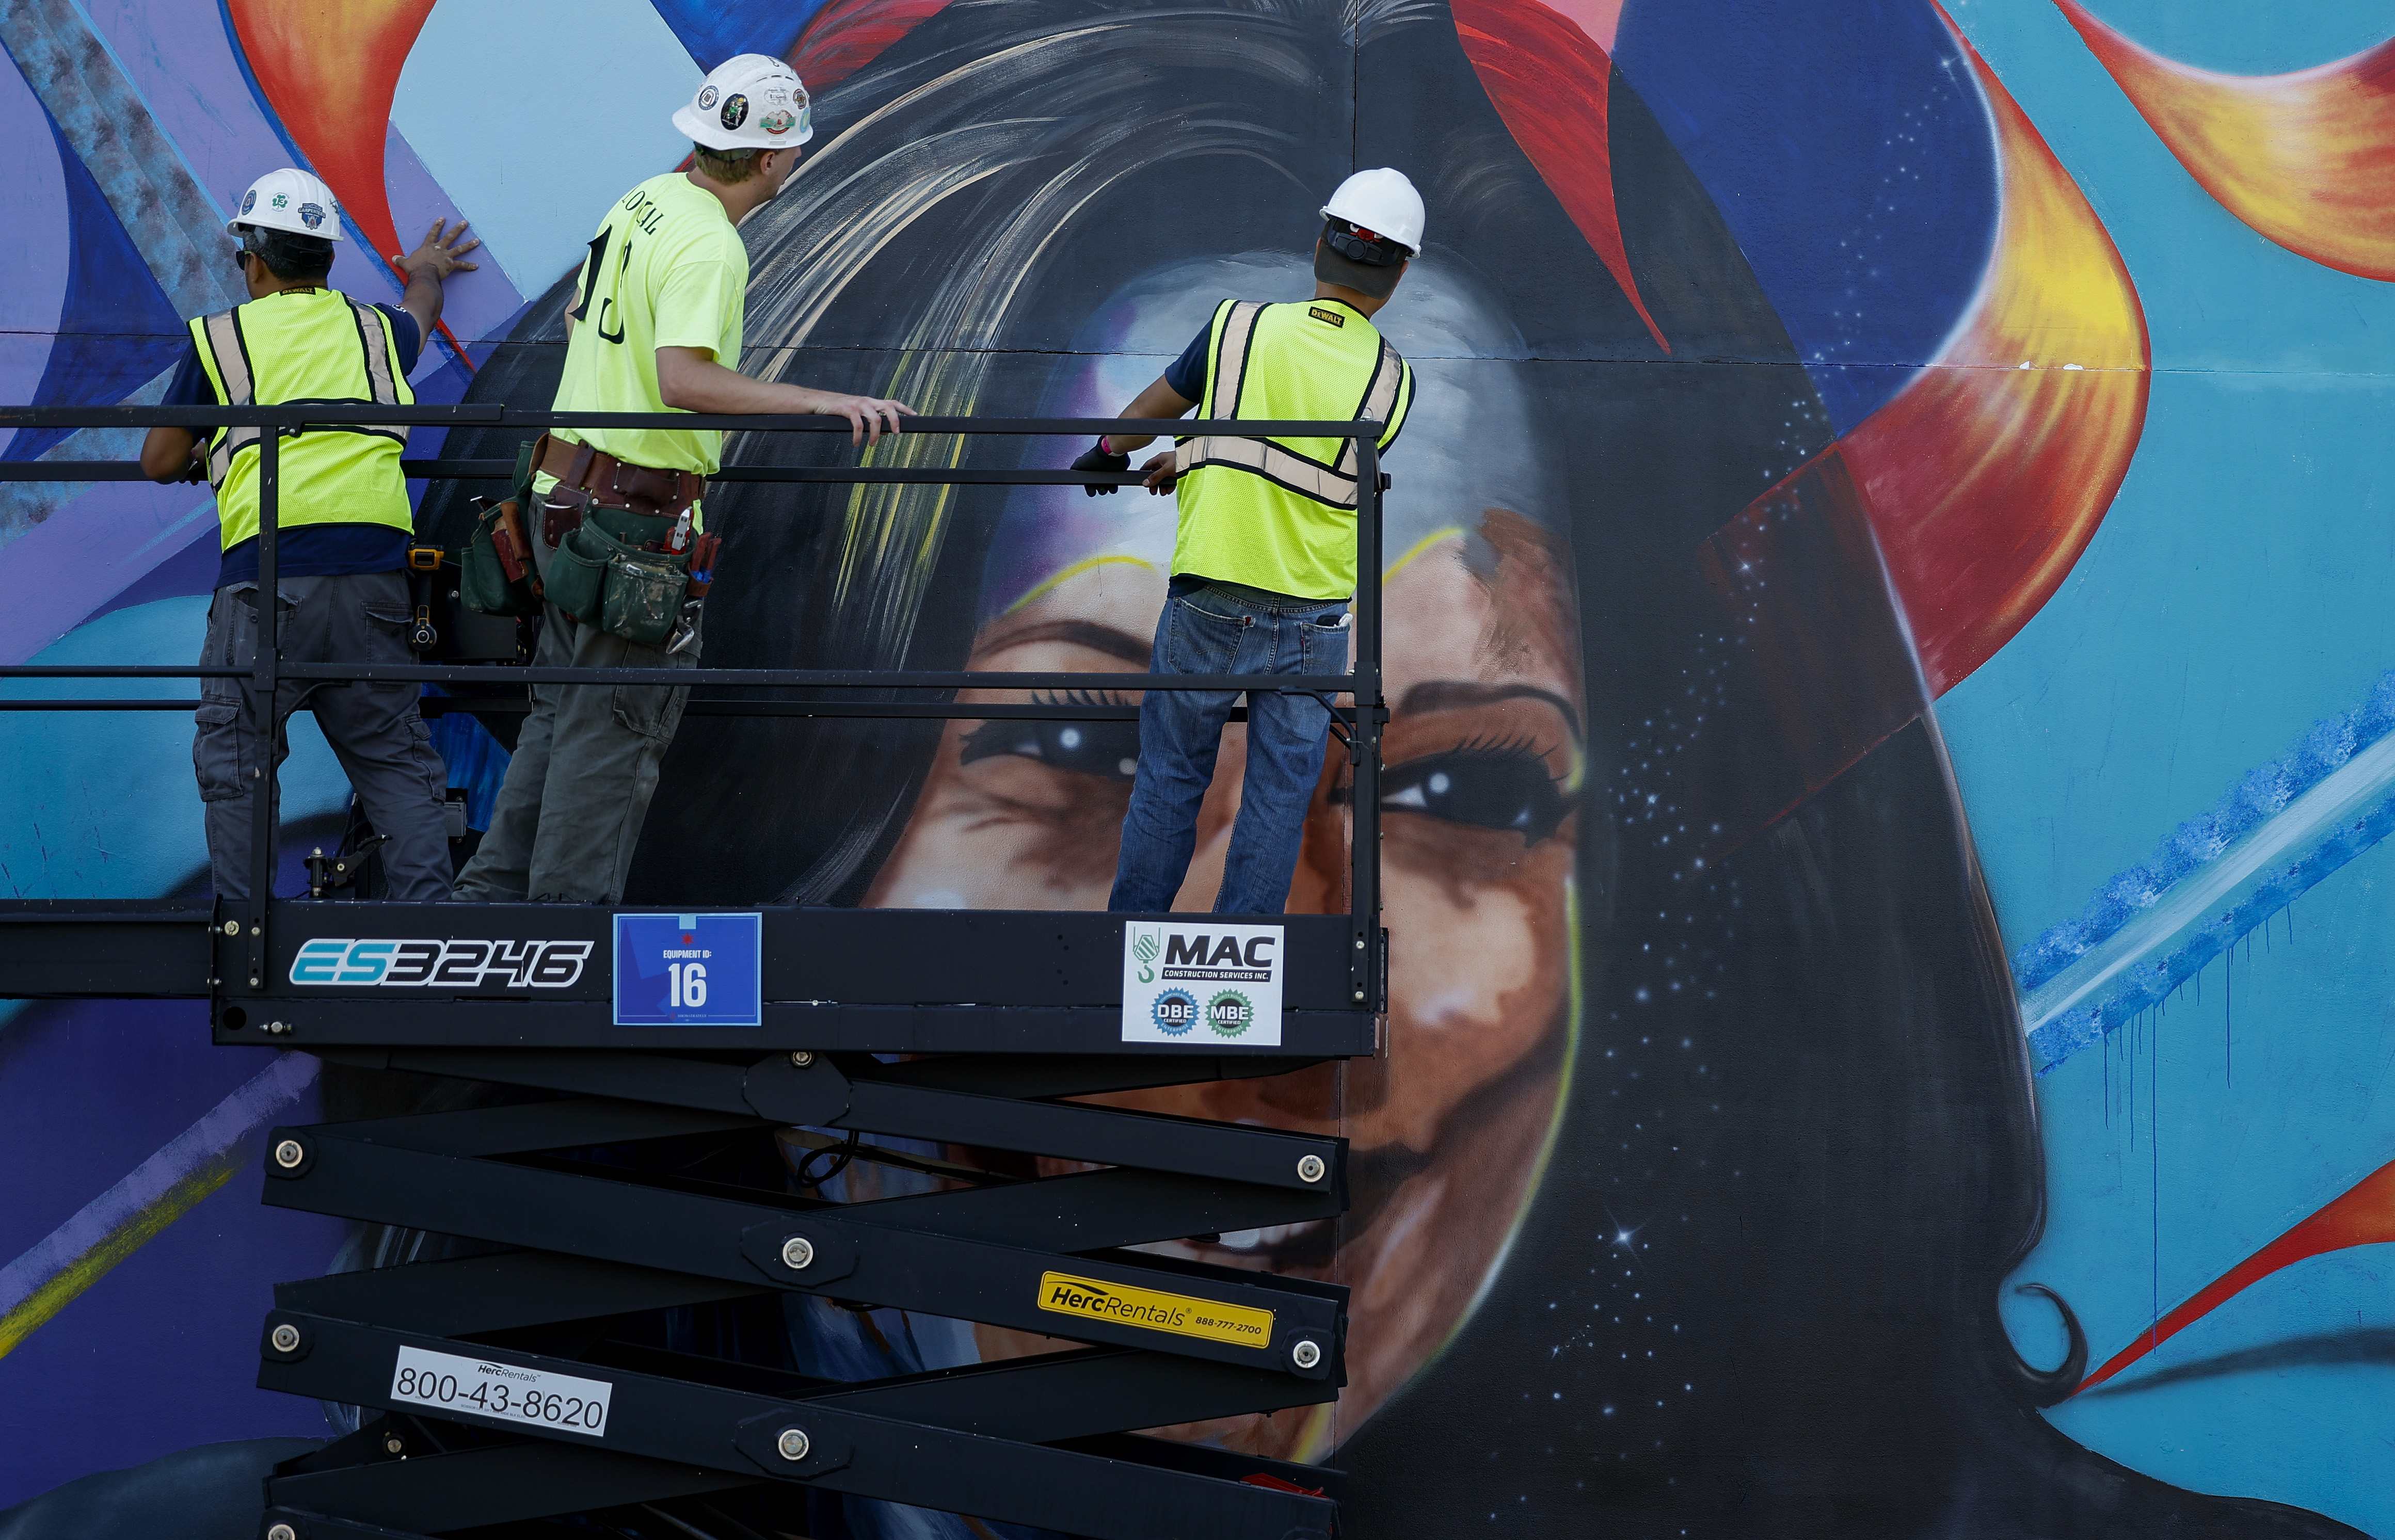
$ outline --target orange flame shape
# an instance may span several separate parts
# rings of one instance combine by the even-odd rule
[[[1986,92],[1998,137],[2002,205],[1994,252],[1974,308],[1928,369],[1841,441],[1845,456],[1859,485],[1933,696],[1966,678],[2017,633],[2056,591],[2094,533],[2124,476],[2142,431],[2150,379],[2149,335],[2133,283],[2101,222],[2032,125],[1949,18],[1945,20]]]
[[[2395,282],[2395,39],[2343,60],[2287,74],[2248,77],[2216,74],[2168,60],[2124,38],[2071,0],[2056,2],[2150,126],[2196,180],[2235,217],[2273,242],[2324,266],[2375,280]]]
[[[402,250],[389,204],[384,170],[390,112],[402,69],[434,0],[227,0],[230,16],[250,70],[290,138],[340,201],[344,210],[385,258]]]
[[[2389,1163],[2169,1312],[2082,1382],[2082,1392],[2110,1379],[2235,1295],[2259,1280],[2297,1262],[2334,1251],[2369,1244],[2395,1243],[2395,1165]]]

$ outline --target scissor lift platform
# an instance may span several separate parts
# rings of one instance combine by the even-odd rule
[[[263,1170],[268,1204],[443,1238],[445,1258],[281,1284],[261,1334],[259,1385],[359,1409],[359,1431],[279,1468],[267,1482],[263,1540],[586,1533],[573,1516],[639,1511],[656,1520],[640,1533],[696,1534],[673,1505],[701,1504],[727,1535],[809,1533],[809,1492],[876,1498],[1102,1540],[1330,1540],[1340,1474],[1139,1432],[1330,1402],[1345,1380],[1346,1289],[1141,1248],[1227,1232],[1334,1221],[1347,1209],[1346,1144],[1339,1138],[1161,1114],[1082,1099],[1295,1071],[1377,1052],[1388,940],[1378,925],[1379,594],[1358,591],[1356,670],[1348,676],[1142,678],[1141,688],[1299,691],[1326,700],[1354,768],[1350,914],[1208,916],[752,906],[666,915],[653,906],[404,903],[271,897],[277,830],[261,797],[249,899],[211,904],[71,900],[0,902],[0,997],[206,999],[215,1043],[309,1051],[331,1064],[443,1076],[489,1086],[468,1110],[272,1130]],[[659,1313],[813,1296],[856,1310],[885,1307],[1077,1345],[1030,1355],[860,1382],[668,1346]],[[813,689],[814,698],[758,700],[759,713],[840,716],[1126,717],[1119,704],[956,704],[954,690],[1127,683],[1106,676],[519,670],[525,681]],[[1241,937],[1241,966],[1271,974],[1277,1008],[1143,1020],[1124,1002],[1142,941],[1171,929]],[[735,966],[708,975],[715,1008],[658,1011],[656,928],[746,938]],[[1376,424],[1271,423],[1242,429],[1356,441],[1360,570],[1380,571]],[[1133,479],[1070,472],[744,467],[734,480],[1065,482]],[[501,670],[284,664],[266,606],[253,689],[293,678],[383,678],[490,686]],[[475,407],[376,409],[371,419],[497,427],[653,423]],[[0,410],[0,426],[130,426],[203,420],[187,408]],[[911,419],[910,432],[1132,432],[1124,423]],[[826,1183],[856,1162],[912,1174],[908,1194],[840,1202]],[[272,584],[277,430],[261,438],[261,573]],[[287,432],[347,408],[218,408],[213,415]],[[675,417],[674,426],[844,432],[839,420]],[[177,701],[5,701],[6,709],[179,709]],[[9,668],[7,675],[184,677],[234,670]],[[504,476],[503,462],[410,462],[409,474]],[[54,471],[115,480],[126,468],[81,462]],[[864,689],[902,697],[845,705],[831,694]]]

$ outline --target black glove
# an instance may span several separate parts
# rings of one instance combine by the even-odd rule
[[[1103,447],[1104,440],[1072,462],[1070,468],[1082,472],[1107,472],[1119,473],[1130,469],[1131,460],[1129,454],[1109,453]],[[1084,492],[1089,495],[1112,494],[1119,489],[1114,484],[1084,484]]]

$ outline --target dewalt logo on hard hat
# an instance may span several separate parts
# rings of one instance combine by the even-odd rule
[[[1266,1348],[1272,1339],[1273,1311],[1224,1304],[1203,1298],[1134,1287],[1055,1272],[1044,1272],[1039,1279],[1038,1306],[1041,1310],[1259,1349]]]

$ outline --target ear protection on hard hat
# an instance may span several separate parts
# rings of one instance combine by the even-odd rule
[[[1405,261],[1410,255],[1406,248],[1377,234],[1333,217],[1326,220],[1323,241],[1338,255],[1367,267],[1390,267]]]

